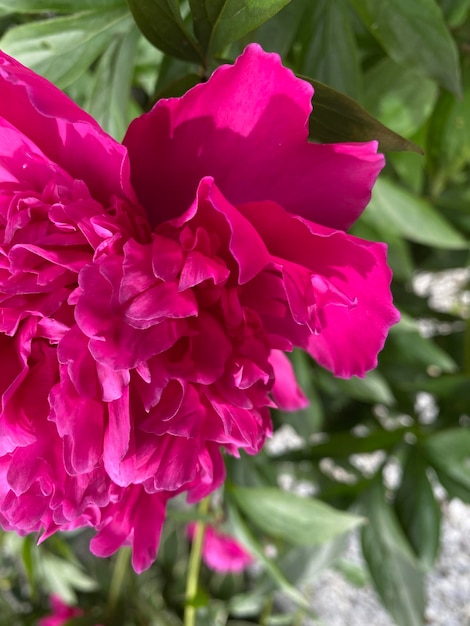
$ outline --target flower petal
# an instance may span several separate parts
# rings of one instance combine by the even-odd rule
[[[274,370],[274,384],[272,390],[272,395],[278,406],[281,410],[292,411],[305,408],[309,403],[299,386],[296,380],[294,371],[291,363],[287,356],[281,351],[272,349],[269,360]]]
[[[307,143],[307,124],[311,109],[312,87],[282,66],[279,55],[265,53],[257,44],[251,44],[233,65],[220,67],[206,83],[197,86],[180,98],[159,101],[150,112],[141,116],[131,124],[124,140],[129,152],[132,182],[152,224],[180,215],[191,205],[200,180],[205,176],[212,176],[226,198],[233,204],[258,200],[274,200],[290,212],[331,227],[346,229],[356,220],[370,199],[371,188],[384,162],[383,157],[377,154],[377,143],[320,145]]]
[[[129,180],[129,166],[125,148],[104,132],[93,118],[86,113],[64,94],[49,82],[4,53],[0,51],[0,115],[12,124],[23,134],[28,137],[53,161],[59,164],[75,178],[85,181],[94,197],[103,202],[108,202],[113,194],[133,199],[133,193]]]
[[[342,377],[362,376],[377,365],[377,354],[383,347],[389,328],[399,320],[398,311],[393,307],[390,287],[391,271],[386,262],[386,248],[384,244],[368,242],[340,231],[327,228],[290,215],[275,203],[251,203],[239,207],[264,240],[274,261],[282,272],[288,299],[294,321],[312,331],[303,335],[300,347],[307,348],[320,364]]]

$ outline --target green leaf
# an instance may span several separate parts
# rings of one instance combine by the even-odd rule
[[[350,8],[345,0],[317,0],[313,4],[308,16],[309,26],[305,36],[307,40],[300,68],[302,73],[323,82],[340,91],[357,98],[361,90],[361,75],[359,57],[349,12]]]
[[[438,195],[445,186],[448,180],[454,177],[466,167],[470,161],[470,62],[465,60],[463,66],[463,82],[464,90],[462,98],[456,98],[448,93],[442,93],[437,103],[430,121],[428,135],[427,148],[426,152],[431,166],[431,171],[433,178],[432,183],[434,194]]]
[[[177,59],[167,56],[155,47],[144,37],[140,37],[137,47],[137,51],[134,66],[133,86],[143,91],[146,96],[151,97],[155,88],[157,80],[159,76],[164,59],[172,58],[176,63]]]
[[[200,513],[196,508],[192,507],[185,509],[181,509],[173,507],[169,507],[167,511],[167,518],[176,522],[181,523],[187,524],[191,522],[201,521],[205,523],[212,524],[216,523],[216,520],[213,515],[209,514]]]
[[[338,142],[347,142],[377,140],[381,151],[411,151],[422,153],[422,151],[416,144],[392,131],[367,112],[358,102],[336,90],[316,80],[301,76],[314,86],[315,92],[313,100],[313,113],[310,119],[310,136],[314,139],[325,143]]]
[[[387,255],[388,263],[392,269],[394,279],[407,281],[412,279],[414,272],[414,264],[410,244],[400,236],[389,232],[379,235],[375,240],[385,240],[388,246]],[[410,154],[412,153],[400,153],[400,155]]]
[[[243,519],[230,496],[226,500],[229,523],[234,532],[234,536],[245,546],[247,550],[261,562],[265,570],[280,589],[299,606],[310,614],[312,613],[310,606],[306,598],[288,581],[274,562],[267,557],[262,547],[253,535],[248,526]]]
[[[446,249],[464,249],[468,247],[468,243],[462,236],[451,224],[447,222],[431,204],[385,178],[381,178],[376,183],[371,201],[363,215],[362,219],[381,229],[390,231],[412,241],[426,245]]]
[[[377,370],[369,372],[364,378],[354,377],[350,379],[337,379],[336,382],[341,392],[354,399],[373,404],[378,403],[388,405],[392,405],[396,402],[392,391],[384,377]]]
[[[194,24],[194,28],[197,38],[208,56],[218,52],[231,43],[239,39],[265,22],[292,0],[189,0]]]
[[[46,553],[42,555],[38,562],[38,567],[39,573],[49,591],[57,594],[63,598],[68,604],[76,604],[76,599],[75,590],[88,592],[93,591],[98,587],[97,583],[84,572],[81,568],[54,555]]]
[[[365,74],[364,81],[365,86],[364,97],[364,107],[384,124],[398,133],[408,137],[417,131],[431,115],[438,95],[438,88],[435,82],[419,74],[412,68],[403,66],[395,63],[390,58],[384,58]]]
[[[463,25],[470,12],[470,0],[441,0],[440,3],[442,9],[450,28],[456,28]]]
[[[305,13],[311,5],[311,0],[296,0],[289,3],[275,15],[257,29],[253,34],[253,40],[259,43],[265,51],[276,52],[283,58],[287,56],[295,41],[300,27],[304,20]]]
[[[22,549],[21,554],[22,558],[22,562],[26,572],[28,581],[31,587],[32,596],[37,593],[37,578],[35,575],[35,565],[33,552],[32,535],[28,535],[24,537]]]
[[[270,536],[281,538],[291,543],[299,545],[316,545],[330,540],[353,529],[363,521],[360,517],[351,514],[340,512],[322,502],[312,498],[305,498],[289,492],[282,491],[276,488],[245,488],[231,487],[230,492],[240,508],[255,525]]]
[[[400,487],[396,494],[394,505],[395,511],[409,541],[423,566],[427,569],[431,569],[437,556],[439,548],[441,513],[440,508],[435,498],[432,487],[426,473],[427,466],[421,451],[415,446],[409,446]]]
[[[128,31],[132,26],[132,21],[126,6],[98,11],[90,11],[70,16],[30,22],[10,29],[0,41],[0,47],[6,52],[38,73],[44,76],[61,88],[66,87],[82,75],[103,52],[114,38]]]
[[[370,584],[370,576],[364,565],[345,559],[341,559],[335,564],[334,568],[341,573],[344,578],[352,585],[358,588],[362,588],[369,584]]]
[[[392,270],[395,279],[405,281],[409,280],[413,277],[414,271],[414,265],[409,243],[400,236],[387,230],[382,229],[363,220],[359,219],[350,230],[351,234],[370,241],[386,241],[388,247],[387,254],[387,261]],[[389,161],[391,156],[414,156],[419,158],[417,154],[406,152],[394,153],[388,157]]]
[[[460,73],[457,47],[446,25],[440,9],[435,0],[354,0],[350,0],[352,4],[368,29],[384,48],[394,62],[411,67],[436,80],[445,88],[457,95],[460,95]]]
[[[426,160],[422,158],[418,154],[409,152],[397,152],[389,155],[388,161],[393,167],[400,178],[411,191],[419,195],[423,193],[425,178],[425,170]],[[427,125],[426,124],[410,138],[419,145],[426,145]]]
[[[198,46],[188,31],[182,18],[178,0],[127,0],[131,12],[139,28],[145,37],[157,48],[168,54],[179,58],[197,63],[201,61],[201,53]]]
[[[458,369],[456,363],[444,350],[434,343],[432,339],[421,336],[418,331],[403,325],[400,322],[397,326],[391,329],[389,339],[392,344],[396,347],[396,353],[401,355],[402,363],[416,363],[425,367],[436,366],[444,372],[453,372]]]
[[[309,400],[309,404],[307,408],[283,413],[282,422],[291,424],[298,434],[303,437],[307,438],[314,433],[319,431],[323,423],[324,415],[323,407],[321,401],[315,382],[311,360],[308,355],[300,350],[294,350],[291,357],[296,377],[301,388]]]
[[[0,10],[9,13],[43,13],[47,12],[64,13],[75,13],[83,11],[92,10],[96,11],[127,6],[125,0],[0,0]]]
[[[301,450],[295,450],[276,455],[276,459],[280,460],[297,461],[308,460],[315,462],[323,458],[328,457],[335,459],[347,459],[353,454],[360,454],[374,452],[378,450],[388,450],[393,448],[402,441],[404,436],[410,430],[406,428],[398,428],[394,430],[376,430],[369,434],[365,437],[361,437],[349,432],[341,432],[330,435],[325,442],[309,446]]]
[[[253,624],[253,622],[249,622],[240,620],[231,620],[227,623],[228,625],[229,626],[252,626]]]
[[[348,544],[348,536],[343,534],[338,536],[332,540],[317,546],[297,546],[292,548],[279,559],[279,566],[286,578],[298,587],[304,587],[308,584],[316,581],[318,574],[323,570],[332,566],[345,551]]]
[[[443,485],[449,492],[451,496],[459,497],[465,501],[470,503],[470,431],[462,428],[458,428],[440,432],[430,437],[426,442],[426,451],[428,460],[432,464],[438,475],[439,479]]]
[[[103,129],[119,141],[123,139],[124,135],[131,120],[129,109],[130,94],[136,48],[140,34],[135,26],[126,34],[119,39],[115,40],[102,56],[96,70],[94,87],[89,97],[86,108],[93,117],[99,122]]]
[[[158,100],[163,98],[180,97],[182,96],[190,89],[201,82],[200,76],[193,73],[188,73],[170,82],[166,83],[164,88],[158,90],[156,99]]]
[[[362,548],[372,579],[385,607],[393,617],[398,626],[423,626],[425,602],[424,591],[424,575],[416,560],[391,507],[386,503],[383,485],[376,480],[373,486],[364,497],[362,503],[370,523],[362,528]]]
[[[293,586],[298,589],[315,583],[320,572],[334,564],[346,549],[348,544],[348,535],[340,535],[333,540],[317,546],[296,546],[291,548],[283,554],[277,556],[276,561],[280,571],[285,578]],[[231,598],[230,603],[231,614],[241,617],[247,616],[261,610],[266,598],[276,589],[277,583],[267,571],[265,576],[258,578],[255,584],[251,586],[249,593],[243,593]]]

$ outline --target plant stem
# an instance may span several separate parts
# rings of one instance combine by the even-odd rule
[[[129,571],[129,565],[131,554],[131,550],[128,548],[121,548],[118,552],[116,557],[109,589],[108,600],[108,614],[110,622],[111,623],[115,613],[118,604],[122,589],[124,580]]]
[[[464,373],[469,374],[470,376],[470,319],[466,319],[466,326],[464,336]]]
[[[205,526],[204,521],[198,521],[195,526],[195,530],[192,543],[188,566],[186,589],[186,601],[184,613],[184,626],[195,626],[196,620],[196,608],[194,604],[198,588],[199,575]],[[199,512],[202,516],[207,514],[209,505],[209,498],[206,498],[199,503]]]

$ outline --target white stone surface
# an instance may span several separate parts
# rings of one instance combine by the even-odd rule
[[[454,500],[444,506],[441,552],[433,572],[428,575],[427,590],[426,626],[470,626],[470,507],[458,500]],[[305,626],[353,626],[396,626],[381,605],[371,585],[358,588],[349,583],[341,573],[335,570],[328,570],[321,573],[315,582],[304,590],[312,602],[312,606],[319,615],[320,621],[305,620]],[[357,538],[353,538],[345,556],[350,562],[362,564]]]

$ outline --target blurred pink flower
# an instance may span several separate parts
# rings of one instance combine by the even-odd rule
[[[53,612],[49,615],[38,620],[38,626],[63,626],[68,623],[70,619],[83,615],[83,611],[77,608],[67,605],[58,595],[51,595],[50,600],[50,605]]]
[[[306,142],[313,89],[282,66],[279,57],[251,44],[233,66],[220,67],[209,80],[178,99],[164,100],[131,124],[122,146],[103,132],[97,123],[52,85],[4,54],[0,55],[0,281],[0,521],[3,527],[23,533],[42,530],[41,540],[57,531],[89,526],[97,530],[90,549],[105,557],[126,543],[133,546],[133,567],[140,572],[155,560],[167,499],[183,491],[193,503],[220,487],[225,476],[222,452],[256,454],[271,431],[270,408],[296,409],[307,404],[284,352],[300,346],[338,376],[361,376],[374,367],[390,326],[399,319],[391,299],[385,246],[345,234],[366,205],[383,162],[376,143],[321,145]]]
[[[222,573],[240,573],[249,565],[254,562],[254,558],[230,535],[220,532],[216,528],[211,525],[205,525],[202,549],[202,557],[206,565],[213,570]],[[192,523],[188,525],[188,534],[191,540],[193,539],[196,525]]]

